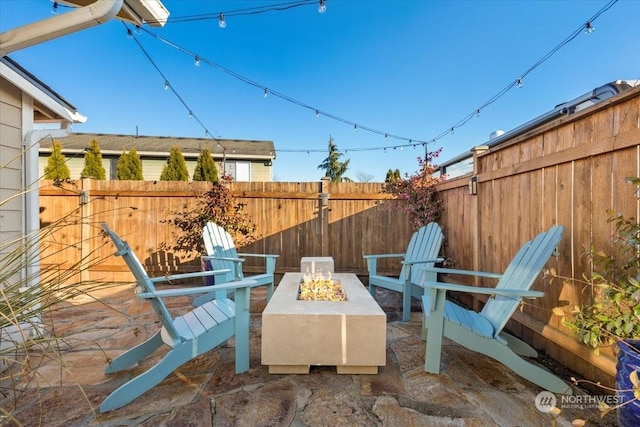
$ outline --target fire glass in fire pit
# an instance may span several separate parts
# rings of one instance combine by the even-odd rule
[[[299,285],[298,300],[309,301],[346,301],[347,299],[344,289],[340,281],[336,280],[332,280],[330,271],[325,278],[321,271],[312,276],[312,275],[308,273],[304,275]]]

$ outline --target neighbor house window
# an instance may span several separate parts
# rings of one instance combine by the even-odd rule
[[[224,170],[226,174],[232,177],[234,181],[250,181],[250,162],[246,162],[226,161]]]

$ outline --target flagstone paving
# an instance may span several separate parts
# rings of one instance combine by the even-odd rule
[[[29,365],[38,369],[27,386],[22,379],[16,388],[2,383],[0,406],[20,423],[0,418],[0,425],[48,426],[252,426],[469,426],[552,426],[550,416],[535,409],[535,397],[542,390],[491,359],[472,352],[448,340],[443,345],[443,373],[435,375],[424,372],[424,343],[420,337],[421,315],[417,306],[408,323],[396,320],[401,304],[395,293],[380,290],[376,298],[388,315],[387,336],[387,362],[377,375],[337,375],[334,366],[313,367],[308,375],[273,375],[260,363],[261,313],[266,303],[264,290],[258,289],[252,292],[252,316],[249,372],[234,374],[234,340],[185,364],[158,385],[125,407],[106,413],[97,413],[97,407],[107,395],[130,378],[153,366],[165,351],[159,350],[134,368],[117,374],[104,375],[105,359],[115,356],[151,335],[159,326],[148,304],[136,299],[131,289],[125,289],[105,299],[106,304],[89,301],[76,301],[53,314],[53,323],[57,335],[65,338],[59,342],[59,358],[49,354],[30,356]],[[576,414],[596,417],[590,425],[615,425],[613,415],[599,421],[595,410],[585,409]],[[575,412],[563,411],[555,425],[568,427]],[[171,305],[173,311],[191,305],[187,298],[175,298]],[[574,387],[575,394],[585,392]]]

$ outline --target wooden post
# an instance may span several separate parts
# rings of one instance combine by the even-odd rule
[[[487,151],[490,148],[486,146],[477,146],[472,149],[473,157],[473,174],[470,178],[469,184],[472,242],[473,252],[473,270],[478,271],[484,271],[480,265],[480,243],[481,239],[479,203],[479,199],[483,193],[479,188],[478,176],[481,172],[478,162],[479,155]],[[473,310],[480,311],[478,294],[473,294]],[[474,275],[474,286],[481,286],[480,278]]]
[[[319,212],[320,228],[321,256],[331,256],[328,252],[329,244],[328,240],[329,236],[328,229],[329,231],[328,204],[329,198],[328,185],[330,178],[325,176],[321,178],[321,184]]]
[[[89,261],[89,255],[92,249],[91,247],[93,240],[91,235],[92,231],[90,224],[91,220],[91,213],[90,192],[92,185],[92,178],[83,178],[81,181],[81,188],[78,201],[81,207],[81,221],[80,244],[81,251],[80,276],[80,280],[83,282],[88,281],[90,277],[90,270],[83,265]]]

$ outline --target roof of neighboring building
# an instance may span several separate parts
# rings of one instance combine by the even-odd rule
[[[59,141],[63,147],[63,152],[82,151],[87,147],[92,140],[97,140],[102,154],[107,155],[120,155],[123,151],[127,151],[135,148],[139,155],[145,157],[166,157],[172,147],[177,145],[185,158],[196,158],[204,148],[208,148],[215,158],[251,159],[272,160],[276,157],[273,141],[243,140],[157,136],[124,135],[91,133],[73,133]],[[41,151],[49,151],[51,147],[42,147]]]

